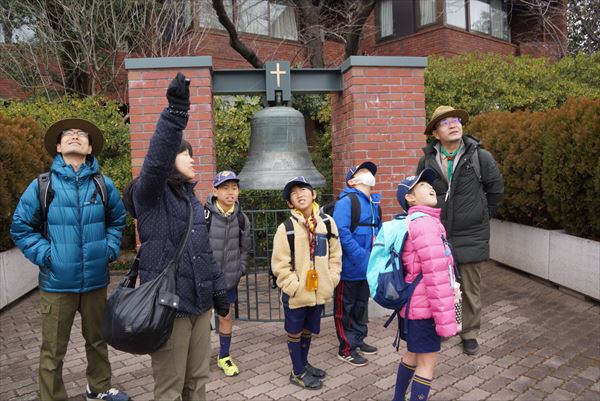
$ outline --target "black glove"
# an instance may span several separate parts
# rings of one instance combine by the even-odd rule
[[[227,295],[226,290],[221,290],[213,294],[213,298],[214,308],[218,315],[224,317],[229,313],[230,305]]]
[[[189,91],[190,80],[185,78],[185,76],[180,72],[178,72],[175,78],[171,82],[167,90],[166,96],[168,100],[170,108],[177,111],[187,112],[190,108],[190,89]]]

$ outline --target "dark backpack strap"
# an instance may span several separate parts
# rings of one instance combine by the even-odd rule
[[[356,193],[348,193],[351,203],[351,217],[350,232],[353,233],[356,229],[360,222],[361,209],[360,202]]]
[[[290,250],[291,264],[291,270],[294,271],[295,269],[295,235],[294,231],[293,222],[291,218],[289,218],[284,221],[284,225]]]
[[[331,218],[328,214],[320,213],[320,216],[324,223],[326,227],[327,233],[327,239],[334,238],[339,238],[333,234],[332,231],[331,222]]]
[[[244,213],[240,210],[242,209],[238,209],[237,217],[239,229],[239,243],[240,251],[242,250],[243,244],[243,233],[245,230],[245,226],[246,226],[245,222]]]
[[[108,203],[108,192],[104,176],[99,173],[95,173],[92,177],[95,186],[95,190],[93,196],[93,200],[95,203],[96,196],[99,194],[104,207],[105,215],[105,222],[110,221],[111,213]]]
[[[212,214],[210,210],[205,206],[204,209],[204,215],[207,228],[207,232],[210,233],[210,229],[212,221]]]
[[[51,185],[51,172],[46,172],[41,174],[37,177],[38,187],[38,196],[40,207],[40,223],[42,233],[45,237],[47,234],[47,223],[48,207],[52,200],[54,196],[54,192]]]
[[[471,163],[477,177],[480,183],[484,182],[483,181],[481,171],[481,166],[479,158],[479,147],[476,147],[476,148],[471,158]]]

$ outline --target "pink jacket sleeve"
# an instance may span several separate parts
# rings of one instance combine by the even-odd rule
[[[447,255],[442,239],[442,228],[436,220],[428,216],[424,216],[410,222],[410,234],[417,255],[421,263],[423,276],[422,280],[435,324],[437,334],[443,337],[449,337],[456,334],[456,323],[455,319],[453,289],[451,289],[449,269],[453,262],[451,255]]]

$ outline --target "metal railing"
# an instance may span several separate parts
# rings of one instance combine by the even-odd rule
[[[271,287],[272,281],[270,271],[273,238],[279,225],[291,215],[289,209],[279,209],[275,210],[244,210],[251,223],[252,246],[249,263],[246,275],[241,278],[238,288],[238,295],[235,307],[235,319],[257,321],[282,321],[284,317],[283,308],[280,301],[280,289]],[[325,305],[323,316],[331,316],[333,312],[333,302]]]

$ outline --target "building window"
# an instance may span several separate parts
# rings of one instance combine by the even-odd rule
[[[278,38],[293,40],[297,40],[298,36],[294,9],[283,1],[267,0],[224,0],[224,6],[229,16],[234,23],[238,31],[255,34],[270,36]],[[199,7],[199,18],[200,26],[215,29],[223,29],[212,6],[211,0],[201,0]]]
[[[491,17],[490,6],[488,2],[480,0],[470,0],[469,5],[470,26],[470,30],[490,35],[491,33]]]
[[[466,15],[465,0],[446,0],[445,4],[446,4],[445,10],[446,16],[446,23],[449,25],[455,26],[466,30]]]
[[[509,40],[508,31],[508,20],[506,11],[502,0],[491,0],[491,35],[497,38],[505,40]]]
[[[393,21],[394,23],[393,14],[393,0],[382,0],[379,5],[379,15],[380,31],[380,35],[383,39],[383,37],[391,36],[393,33]]]
[[[424,26],[436,23],[436,0],[418,0],[418,26]]]

